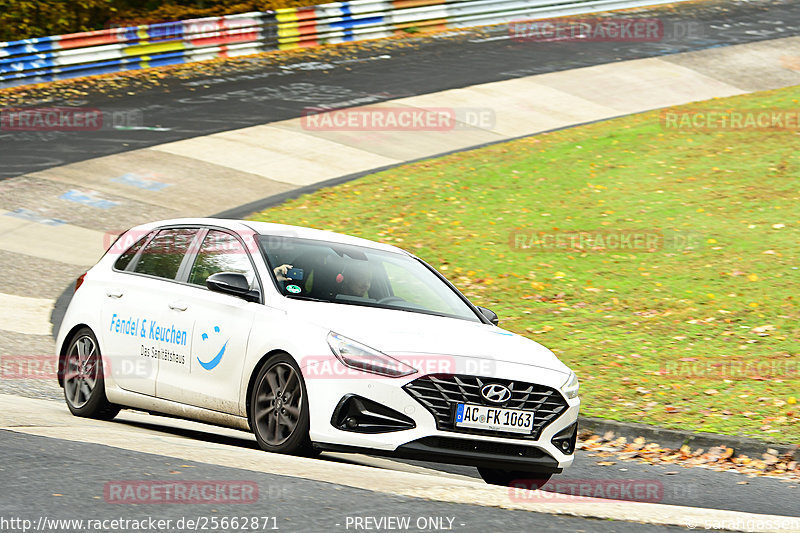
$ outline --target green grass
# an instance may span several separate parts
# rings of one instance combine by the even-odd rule
[[[800,442],[800,405],[796,404],[800,379],[800,313],[800,136],[797,131],[695,132],[662,128],[658,111],[546,134],[404,166],[311,194],[252,216],[256,219],[322,228],[405,247],[437,267],[474,302],[497,311],[502,326],[547,345],[582,378],[583,414],[685,429],[751,436],[773,441]],[[664,234],[666,245],[655,250],[544,251],[514,249],[513,232],[630,231]],[[800,108],[800,87],[677,107],[681,109]],[[693,238],[692,246],[673,246],[675,236]]]

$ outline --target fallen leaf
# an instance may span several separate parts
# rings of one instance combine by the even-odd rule
[[[721,454],[720,458],[723,459],[727,459],[731,457],[735,454],[735,450],[729,447],[724,449],[726,450]]]

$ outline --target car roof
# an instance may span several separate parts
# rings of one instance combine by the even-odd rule
[[[291,225],[233,219],[211,218],[181,218],[154,222],[142,225],[133,229],[148,230],[164,227],[185,225],[198,226],[210,226],[226,228],[239,232],[249,229],[260,235],[271,235],[330,242],[352,245],[410,255],[407,251],[397,247],[361,238],[330,231]]]

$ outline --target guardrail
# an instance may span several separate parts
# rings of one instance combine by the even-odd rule
[[[111,29],[0,43],[0,87],[51,81],[61,79],[213,59],[217,57],[228,57],[253,54],[276,48],[276,22],[273,12],[254,12],[241,14]]]
[[[404,32],[462,28],[505,23],[525,19],[541,19],[612,10],[679,2],[688,0],[461,0],[457,1],[435,0],[396,0],[392,1],[354,0],[354,1],[318,5],[313,7],[278,9],[276,15],[278,26],[278,48],[284,49],[380,38]]]
[[[683,1],[687,0],[355,0],[298,8],[279,9],[274,12],[257,12],[113,29],[0,43],[0,87],[46,82],[61,79],[251,54],[277,49],[287,49],[380,38],[398,34],[506,23],[524,19],[541,19]]]

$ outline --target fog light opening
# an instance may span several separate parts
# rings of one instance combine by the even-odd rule
[[[349,394],[342,398],[334,411],[330,423],[339,430],[362,433],[381,433],[413,429],[415,424],[413,419],[386,406],[360,396]]]
[[[578,428],[577,423],[575,423],[562,430],[552,438],[551,442],[557,449],[565,455],[572,455],[575,450],[577,438],[577,430]]]

